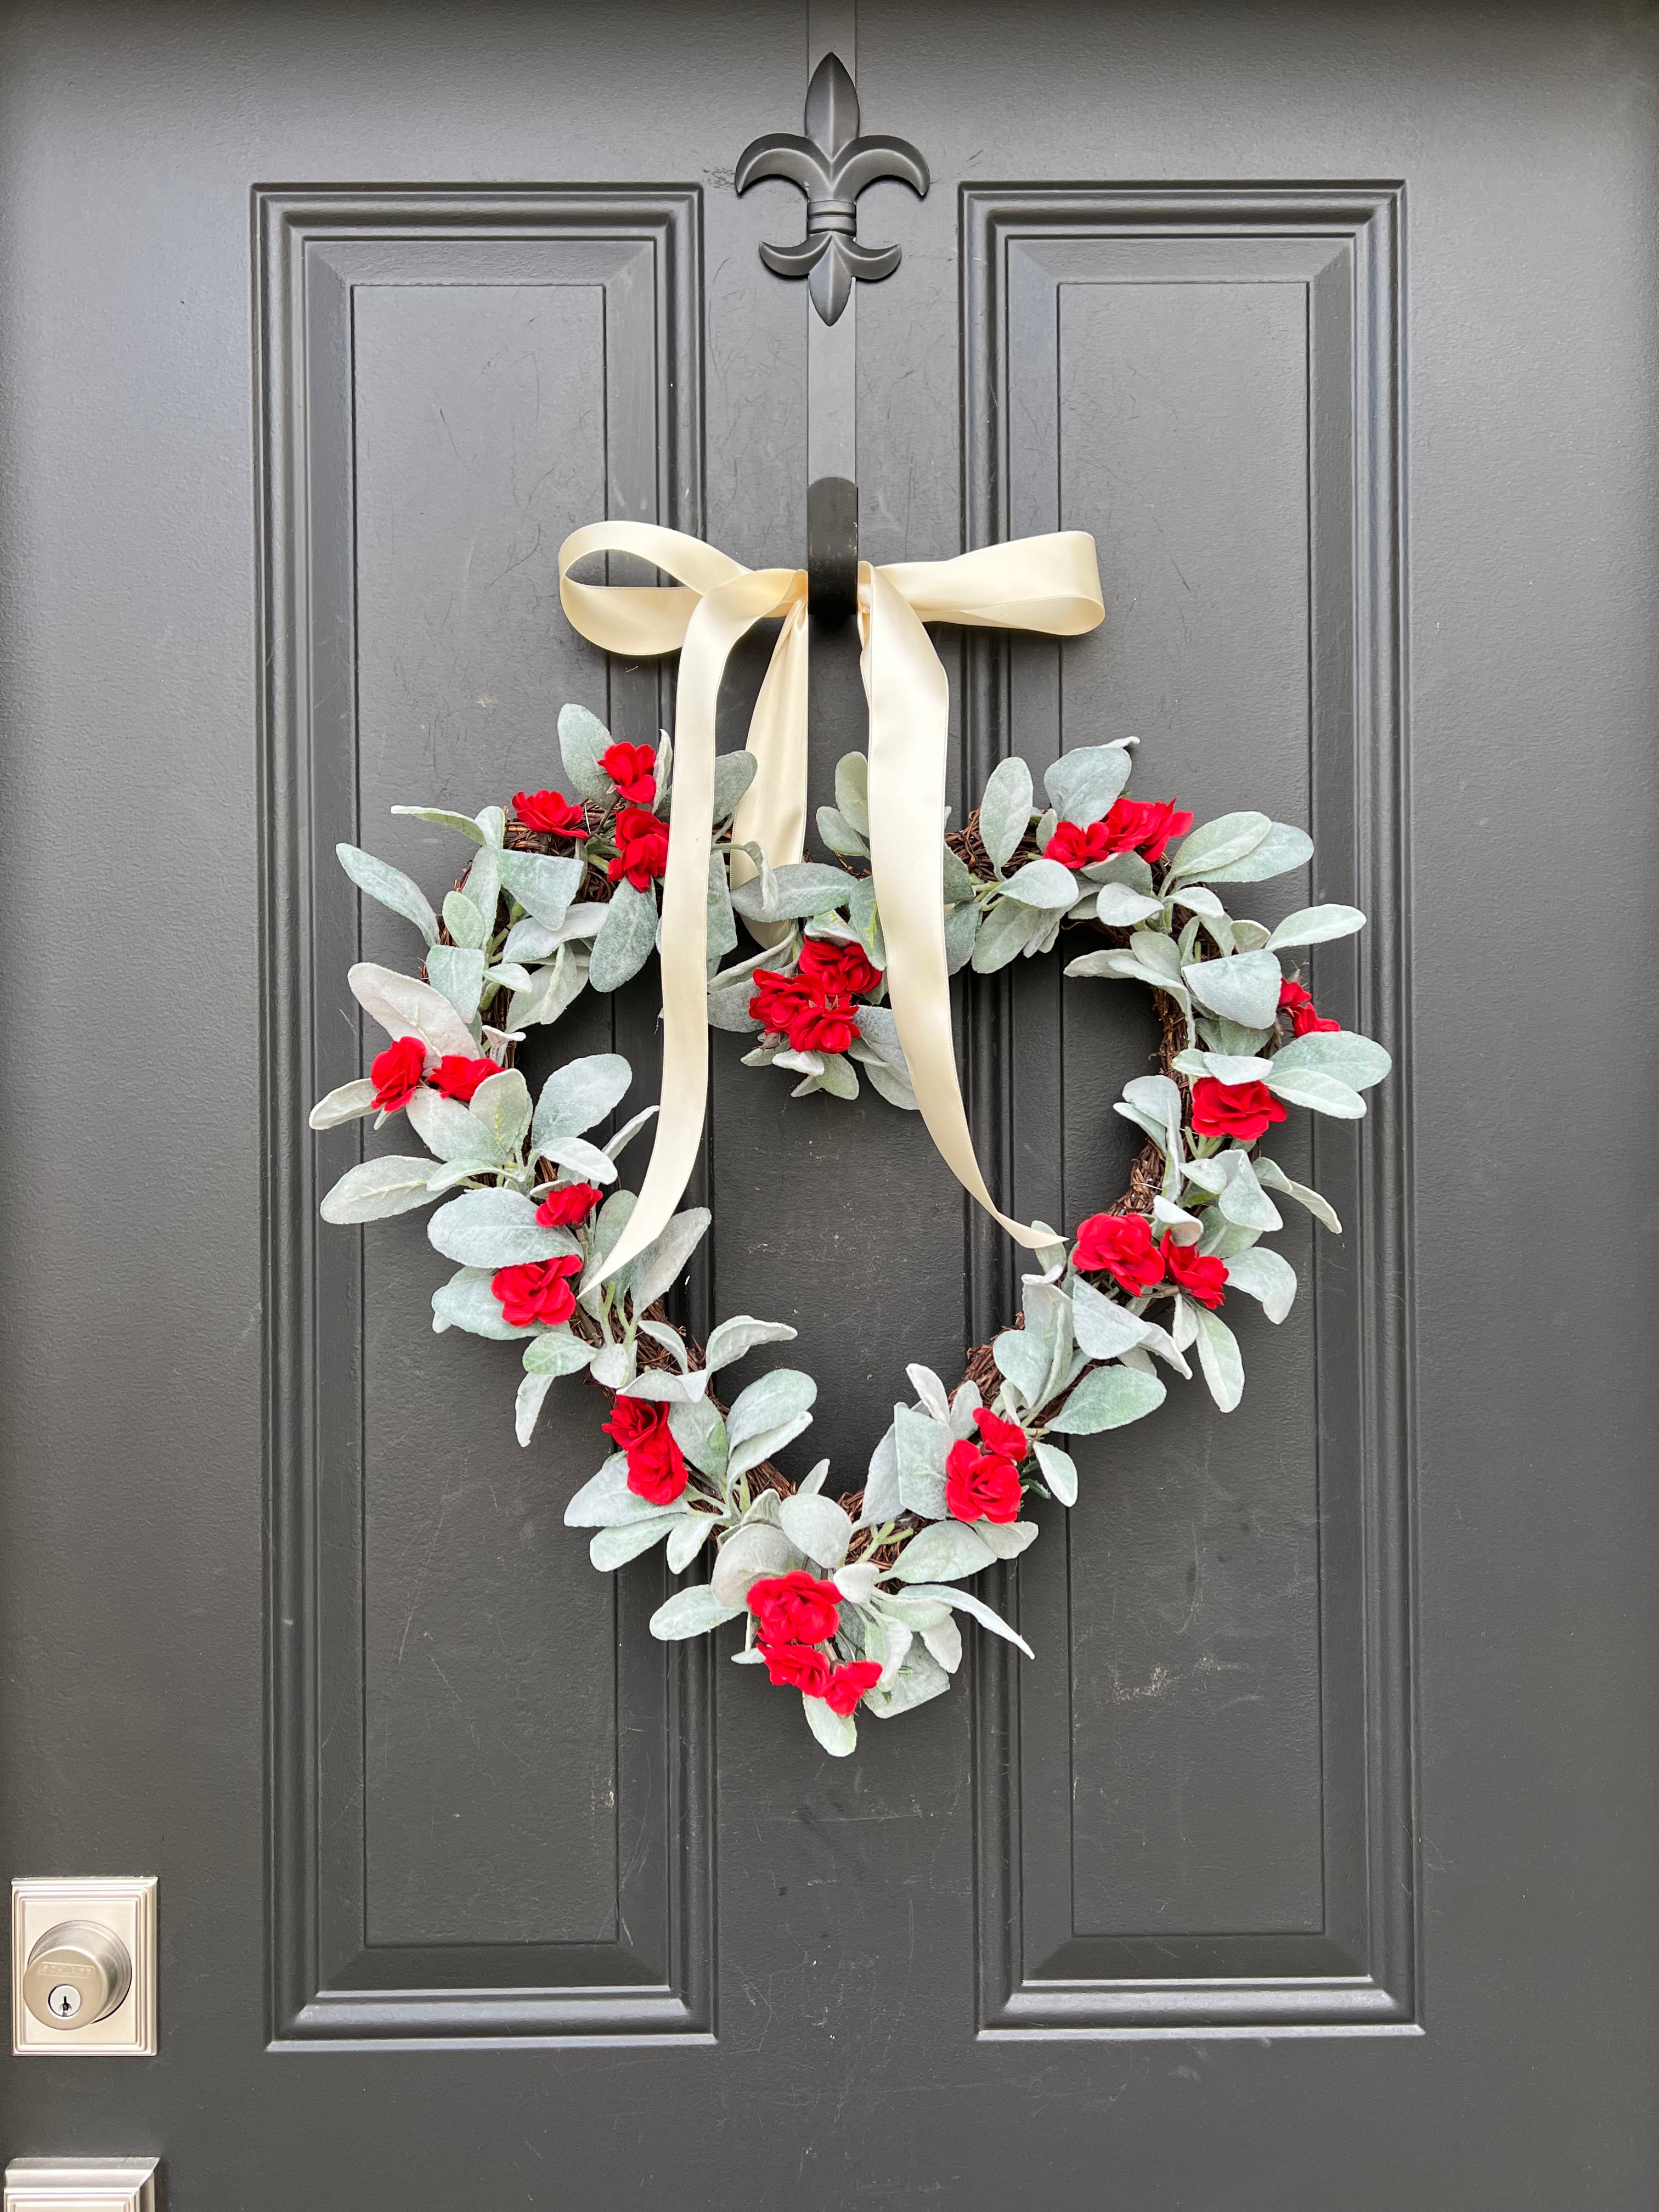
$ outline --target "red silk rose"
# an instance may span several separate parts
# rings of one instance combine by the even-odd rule
[[[1133,1297],[1139,1297],[1164,1279],[1164,1261],[1152,1240],[1147,1218],[1136,1212],[1119,1216],[1100,1213],[1088,1218],[1079,1224],[1073,1255],[1074,1267],[1084,1273],[1107,1272]]]
[[[873,1687],[879,1678],[882,1669],[878,1662],[868,1661],[841,1663],[835,1668],[823,1695],[832,1711],[843,1717],[850,1716],[868,1690]]]
[[[1311,996],[1299,982],[1286,979],[1282,982],[1279,1000],[1279,1011],[1291,1012],[1293,1035],[1299,1037],[1313,1033],[1329,1033],[1340,1031],[1340,1021],[1319,1016]]]
[[[1043,855],[1074,870],[1106,860],[1113,850],[1108,821],[1099,821],[1085,826],[1061,819],[1043,849]]]
[[[987,1407],[976,1409],[974,1419],[981,1438],[988,1451],[1004,1456],[1017,1465],[1025,1458],[1030,1448],[1027,1435],[1021,1426],[998,1415]]]
[[[792,1047],[797,1051],[811,1051],[833,1054],[844,1053],[852,1041],[861,1034],[852,1002],[814,992],[814,1001],[792,1022],[789,1032]]]
[[[854,996],[873,991],[882,981],[881,974],[857,945],[808,939],[803,945],[798,963],[798,974],[831,995]]]
[[[760,1638],[776,1644],[817,1644],[836,1634],[839,1625],[840,1593],[833,1583],[819,1581],[804,1570],[794,1570],[780,1577],[762,1578],[750,1585],[747,1599],[748,1608],[757,1622]]]
[[[983,1518],[999,1523],[1012,1523],[1018,1516],[1021,1498],[1021,1485],[1018,1468],[1009,1458],[997,1452],[981,1449],[971,1439],[960,1439],[951,1448],[946,1462],[946,1501],[950,1516],[965,1522]]]
[[[1200,1255],[1195,1244],[1176,1244],[1171,1231],[1164,1237],[1161,1246],[1170,1281],[1190,1298],[1212,1310],[1223,1304],[1226,1279],[1225,1263],[1217,1255]]]
[[[652,882],[664,874],[668,860],[669,824],[643,808],[631,806],[622,809],[617,818],[616,834],[618,853],[608,866],[609,879],[614,883],[624,877],[637,890],[648,890]]]
[[[811,981],[781,971],[761,969],[756,970],[752,980],[757,987],[750,998],[748,1010],[769,1034],[789,1036],[792,1024],[811,1008],[814,996]]]
[[[810,976],[759,969],[752,979],[757,987],[749,1000],[749,1012],[769,1034],[787,1036],[793,1050],[842,1053],[860,1032],[854,1009],[848,1001],[829,994]]]
[[[1184,837],[1193,826],[1194,816],[1189,811],[1177,811],[1172,802],[1140,802],[1121,797],[1113,805],[1106,818],[1109,852],[1136,850],[1150,861],[1163,860],[1168,842],[1173,838]]]
[[[603,1195],[599,1188],[586,1182],[560,1185],[547,1193],[538,1206],[536,1218],[538,1223],[547,1226],[570,1226],[583,1221]]]
[[[639,806],[650,807],[657,794],[654,774],[655,750],[650,746],[617,743],[611,745],[598,757],[599,767],[617,787],[622,798]]]
[[[1255,1142],[1271,1125],[1287,1120],[1287,1109],[1261,1079],[1231,1085],[1208,1076],[1199,1079],[1193,1085],[1191,1123],[1194,1133],[1201,1136],[1227,1136],[1246,1144]]]
[[[830,1685],[833,1673],[828,1658],[811,1645],[794,1644],[768,1644],[763,1641],[758,1646],[767,1668],[770,1681],[775,1685],[799,1688],[806,1696],[824,1697]]]
[[[514,794],[513,804],[518,819],[527,830],[581,840],[588,835],[585,806],[556,791],[549,789],[533,793],[520,792]]]
[[[603,1425],[626,1454],[628,1464],[627,1487],[651,1504],[667,1504],[678,1498],[687,1486],[688,1472],[681,1449],[669,1428],[667,1403],[619,1395],[614,1401],[611,1415]]]
[[[471,1058],[459,1054],[446,1054],[441,1058],[432,1079],[433,1085],[444,1097],[465,1104],[469,1103],[482,1084],[503,1072],[499,1065],[488,1057]]]
[[[398,1038],[373,1060],[370,1074],[374,1084],[374,1105],[387,1113],[403,1107],[422,1084],[425,1066],[427,1047],[419,1036],[408,1036]]]
[[[491,1290],[502,1305],[504,1320],[511,1326],[522,1327],[542,1322],[555,1326],[568,1320],[575,1309],[575,1293],[567,1277],[580,1272],[583,1263],[578,1254],[514,1266],[496,1272],[492,1277]]]

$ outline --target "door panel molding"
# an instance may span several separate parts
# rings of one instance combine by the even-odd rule
[[[1391,1046],[1396,1069],[1358,1130],[1321,1122],[1314,1133],[1315,1179],[1343,1216],[1347,1240],[1316,1247],[1307,1298],[1318,1596],[1304,1692],[1315,1775],[1302,1846],[1316,1874],[1311,1900],[1262,1923],[1089,1929],[1078,1905],[1078,1723],[1070,1696],[1026,1678],[1001,1641],[976,1639],[979,2015],[981,2036],[1412,2030],[1417,2019],[1411,1570],[1412,1291],[1408,1269],[1410,1131],[1402,605],[1401,189],[1395,185],[963,187],[960,202],[967,543],[1102,522],[1066,507],[1067,439],[1083,379],[1062,375],[1062,329],[1071,287],[1273,283],[1305,301],[1305,443],[1308,787],[1319,898],[1352,901],[1371,917],[1367,932],[1316,962],[1320,1000]],[[969,1044],[978,1137],[1024,1214],[1067,1219],[1061,1128],[1065,1048],[1058,983],[1012,977],[982,998]],[[969,781],[977,789],[1016,732],[1036,766],[1063,749],[1062,655],[1050,644],[974,636],[964,694]],[[1003,1577],[1046,1672],[1073,1649],[1078,1577],[1100,1580],[1075,1515],[1049,1555]],[[985,1222],[976,1219],[973,1297],[979,1339],[1012,1306],[1012,1269]]]
[[[590,1709],[611,1716],[571,1793],[594,1793],[593,1837],[612,1896],[583,1899],[558,1940],[470,1940],[447,1926],[404,1940],[410,1907],[398,1893],[380,1914],[396,1940],[373,1937],[366,1579],[370,1538],[365,1456],[368,1301],[363,1254],[318,1242],[317,1197],[361,1147],[361,1131],[303,1134],[309,1100],[357,1072],[356,1024],[340,980],[370,928],[331,854],[337,840],[359,838],[359,306],[366,288],[574,288],[586,295],[594,404],[587,410],[608,514],[701,528],[701,201],[696,188],[384,189],[259,189],[253,201],[260,488],[266,1280],[268,1868],[270,2036],[277,2043],[709,2038],[714,2026],[710,1676],[703,1644],[657,1644],[645,1625],[665,1590],[660,1565],[609,1582],[610,1631],[582,1655],[616,1680],[593,1682]],[[610,714],[619,732],[651,736],[663,718],[665,672],[607,667]],[[655,1013],[622,994],[597,1018],[649,1080]],[[535,1861],[516,1867],[518,1917],[537,1910]],[[568,1545],[553,1500],[540,1500],[550,1541]],[[381,361],[404,359],[382,316]],[[548,1847],[546,1886],[557,1890],[557,1852]],[[562,1927],[555,1895],[540,1926]],[[557,538],[534,555],[550,573]]]

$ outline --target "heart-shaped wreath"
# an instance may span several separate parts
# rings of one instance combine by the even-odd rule
[[[1158,1071],[1131,1080],[1115,1109],[1146,1133],[1124,1194],[1039,1252],[1014,1324],[970,1353],[956,1390],[919,1364],[856,1495],[825,1496],[826,1461],[795,1481],[774,1462],[810,1424],[817,1383],[801,1370],[775,1367],[725,1402],[714,1378],[749,1351],[796,1332],[743,1315],[720,1321],[701,1347],[662,1309],[711,1221],[707,1209],[684,1210],[616,1275],[598,1280],[635,1203],[616,1182],[618,1155],[657,1109],[592,1141],[632,1081],[619,1054],[579,1057],[551,1073],[534,1101],[513,1056],[531,1026],[554,1023],[585,988],[613,991],[653,955],[669,839],[672,748],[616,744],[588,711],[567,707],[558,721],[564,772],[576,795],[526,791],[472,817],[435,807],[393,810],[455,830],[478,850],[438,912],[407,874],[348,844],[338,856],[358,887],[417,927],[426,941],[423,979],[360,963],[349,987],[392,1041],[366,1077],[331,1092],[311,1113],[313,1128],[402,1112],[428,1152],[373,1156],[345,1173],[321,1203],[329,1222],[365,1223],[446,1199],[428,1223],[429,1242],[459,1270],[433,1294],[434,1328],[524,1342],[516,1434],[527,1445],[551,1382],[580,1373],[607,1391],[612,1454],[568,1504],[566,1523],[591,1529],[594,1567],[611,1571],[660,1541],[677,1575],[712,1546],[710,1578],[678,1589],[651,1622],[659,1638],[684,1638],[745,1618],[744,1661],[801,1692],[808,1723],[828,1752],[851,1752],[859,1707],[888,1718],[943,1692],[963,1653],[957,1613],[1030,1649],[963,1581],[1035,1540],[1025,1499],[1076,1500],[1078,1470],[1059,1439],[1124,1426],[1164,1401],[1159,1364],[1191,1380],[1190,1350],[1220,1410],[1237,1405],[1244,1382],[1238,1343],[1221,1310],[1238,1292],[1281,1322],[1297,1290],[1293,1269],[1259,1240],[1282,1224],[1275,1192],[1339,1231],[1332,1208],[1255,1150],[1292,1104],[1351,1120],[1391,1063],[1381,1046],[1322,1017],[1279,954],[1359,930],[1364,916],[1346,905],[1312,906],[1268,928],[1227,914],[1217,886],[1261,881],[1304,866],[1313,846],[1301,830],[1243,811],[1199,826],[1171,804],[1127,799],[1133,738],[1072,751],[1047,772],[1041,816],[1024,763],[1003,761],[964,829],[945,838],[945,932],[951,968],[987,972],[1052,949],[1068,925],[1098,939],[1065,973],[1142,982],[1162,1024]],[[708,894],[709,1021],[759,1036],[744,1064],[787,1068],[803,1091],[857,1097],[860,1072],[896,1107],[916,1106],[884,988],[883,933],[869,878],[866,759],[844,757],[818,831],[842,863],[769,867],[757,847],[733,847],[730,821],[756,766],[744,752],[718,760]],[[740,914],[772,941],[730,967]],[[734,848],[756,872],[732,886]]]

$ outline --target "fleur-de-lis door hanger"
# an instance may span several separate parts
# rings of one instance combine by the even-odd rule
[[[902,180],[925,197],[930,182],[927,164],[916,147],[901,139],[859,136],[860,110],[854,82],[836,55],[829,53],[811,77],[805,106],[805,137],[780,132],[758,137],[744,151],[733,175],[738,194],[762,179],[782,179],[799,185],[807,196],[805,236],[794,246],[761,246],[761,255],[768,268],[787,278],[806,277],[811,302],[825,324],[835,324],[847,305],[854,279],[873,283],[890,275],[902,259],[899,246],[868,246],[857,239],[857,197],[877,180]]]

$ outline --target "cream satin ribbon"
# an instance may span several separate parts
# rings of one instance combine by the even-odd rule
[[[561,602],[574,628],[602,648],[633,658],[681,651],[668,860],[663,884],[660,961],[665,1033],[661,1104],[652,1155],[634,1212],[598,1279],[611,1277],[665,1227],[696,1164],[708,1091],[707,915],[718,690],[731,650],[758,620],[784,617],[747,734],[757,770],[734,818],[734,842],[754,842],[774,868],[799,860],[804,849],[807,778],[807,577],[802,569],[750,570],[696,538],[653,526],[615,521],[578,529],[559,549]],[[1015,1221],[996,1207],[978,1168],[957,1077],[944,925],[942,845],[948,745],[949,680],[922,624],[930,621],[1076,636],[1104,617],[1092,538],[1069,531],[988,548],[941,562],[859,565],[861,669],[868,702],[872,878],[885,946],[887,992],[919,1108],[938,1151],[964,1188],[1020,1243],[1032,1249],[1054,1242],[1054,1232]],[[671,586],[590,586],[574,581],[568,571],[586,556],[609,551],[633,554],[678,580]],[[750,872],[743,856],[734,856],[734,878]]]

